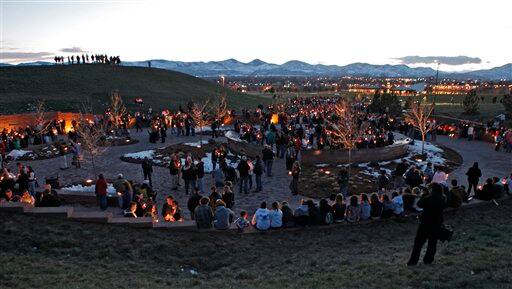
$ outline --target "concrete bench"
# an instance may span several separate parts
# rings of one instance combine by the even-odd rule
[[[198,230],[195,221],[187,220],[180,222],[167,222],[162,220],[158,220],[158,221],[153,223],[153,228],[157,229],[161,229],[182,230],[191,230],[196,231]]]
[[[72,207],[32,207],[25,210],[25,213],[29,214],[38,215],[50,216],[57,217],[70,217],[75,209]]]
[[[112,217],[112,213],[110,212],[78,212],[74,211],[69,217],[70,220],[86,222],[103,223],[108,223],[109,221]]]
[[[11,212],[22,213],[28,210],[32,207],[31,205],[19,202],[4,202],[0,203],[0,211],[5,212]]]
[[[122,225],[141,228],[152,228],[153,226],[153,219],[150,217],[133,218],[121,217],[113,217],[115,218],[111,218],[108,222],[109,224],[118,225]]]

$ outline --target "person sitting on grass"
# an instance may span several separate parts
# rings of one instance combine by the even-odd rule
[[[358,197],[354,195],[350,197],[349,205],[346,210],[346,221],[350,223],[355,223],[359,221],[361,217],[361,208],[358,203]]]
[[[257,209],[254,215],[252,220],[252,224],[259,230],[264,231],[269,229],[270,227],[270,212],[267,208],[267,206],[266,202],[262,202],[259,209]]]
[[[202,198],[198,189],[199,188],[194,188],[192,193],[188,200],[187,205],[191,215],[191,219],[194,220],[194,213],[195,209],[199,206],[200,201]]]
[[[283,226],[287,228],[296,226],[295,225],[295,222],[293,212],[289,205],[286,201],[283,201],[281,205],[281,210],[283,214],[282,220]]]
[[[404,204],[402,194],[402,193],[400,190],[396,192],[393,192],[392,197],[393,197],[392,201],[394,205],[394,212],[395,216],[400,217],[402,217],[404,214]]]
[[[368,195],[363,193],[360,197],[361,199],[360,203],[361,211],[361,220],[366,220],[370,219],[371,215],[371,207],[369,202]]]
[[[234,214],[232,210],[226,207],[226,203],[222,200],[217,200],[216,203],[216,208],[214,218],[214,225],[215,229],[221,230],[225,230],[229,229],[230,225],[233,220],[234,216]]]
[[[494,198],[496,199],[500,199],[504,194],[505,190],[504,187],[505,186],[501,183],[500,178],[496,177],[492,177],[495,190],[495,194]]]
[[[383,219],[392,218],[390,217],[394,216],[394,204],[391,200],[387,194],[383,194],[381,197],[382,208],[382,212],[381,217]]]
[[[306,200],[301,200],[301,204],[298,206],[294,212],[294,219],[296,224],[300,226],[305,226],[309,224],[309,209],[306,203]]]
[[[194,217],[198,229],[210,229],[212,228],[213,218],[214,217],[212,209],[209,205],[210,201],[210,199],[206,197],[203,197],[200,201],[200,205],[195,209],[194,213]]]
[[[448,191],[447,198],[447,206],[453,208],[457,208],[461,207],[463,201],[466,195],[466,191],[464,187],[458,186],[457,180],[453,179],[451,182],[452,188]]]
[[[335,198],[335,202],[332,207],[333,213],[333,218],[335,223],[337,223],[342,222],[345,218],[346,206],[344,202],[344,198],[342,194],[338,193]]]
[[[240,214],[240,216],[235,222],[235,224],[237,228],[240,233],[243,233],[246,228],[249,227],[250,223],[248,219],[248,213],[244,210],[242,210]]]
[[[123,215],[124,217],[137,218],[136,212],[137,208],[137,203],[135,202],[131,202],[129,206],[125,211],[124,209]]]
[[[273,228],[278,228],[282,227],[283,221],[282,223],[283,214],[280,208],[280,206],[278,202],[273,202],[272,205],[272,209],[270,212],[270,227]]]
[[[28,204],[34,207],[35,201],[34,197],[30,194],[28,190],[24,190],[21,196],[20,201],[22,203]]]
[[[322,198],[320,201],[319,206],[320,214],[322,222],[322,224],[324,224],[328,225],[333,223],[334,222],[332,208],[329,204],[327,200],[327,199]]]
[[[373,193],[370,198],[371,216],[371,218],[380,218],[381,216],[383,207],[382,204],[379,199],[378,194],[374,193]]]
[[[491,178],[486,179],[486,184],[484,184],[481,190],[477,190],[475,196],[476,200],[477,199],[488,201],[492,200],[495,196],[496,195],[496,191],[495,187]]]

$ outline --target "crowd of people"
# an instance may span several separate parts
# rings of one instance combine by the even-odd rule
[[[99,64],[103,64],[120,65],[121,61],[119,56],[109,56],[105,54],[83,54],[79,55],[71,55],[67,56],[67,64],[83,64],[90,63]],[[65,64],[65,56],[54,56],[54,60],[56,64]]]

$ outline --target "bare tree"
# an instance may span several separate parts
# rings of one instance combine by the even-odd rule
[[[108,111],[110,119],[110,121],[114,126],[116,130],[122,126],[123,122],[123,118],[126,113],[126,107],[125,107],[122,99],[118,91],[113,91],[110,98],[111,102]]]
[[[214,109],[215,117],[216,121],[220,124],[222,124],[223,118],[227,115],[229,114],[228,105],[226,95],[225,93],[222,93],[217,104]]]
[[[193,120],[196,127],[199,127],[200,131],[200,140],[199,145],[201,148],[202,144],[202,141],[203,127],[211,124],[212,120],[209,116],[208,109],[209,103],[210,105],[210,101],[209,99],[202,103],[197,103],[195,102],[190,108],[190,115]]]
[[[405,121],[414,127],[414,128],[418,129],[421,134],[422,140],[422,154],[424,154],[424,148],[425,144],[426,134],[434,128],[434,126],[430,125],[429,119],[435,106],[434,103],[423,105],[422,106],[420,102],[416,102],[412,104],[410,109],[405,116]]]
[[[48,118],[48,113],[46,109],[45,101],[43,100],[39,100],[36,104],[34,116],[34,124],[33,124],[36,129],[38,135],[42,138],[42,135],[46,133],[47,132],[51,125],[51,119]]]
[[[349,157],[348,172],[350,177],[351,158],[352,150],[356,148],[357,143],[364,135],[369,126],[367,122],[359,123],[358,116],[359,112],[353,108],[353,103],[347,100],[340,100],[335,103],[333,109],[334,113],[334,117],[329,126],[328,133],[330,138],[330,142],[338,145],[342,144],[344,148],[348,150],[348,159]]]
[[[105,122],[96,123],[92,120],[87,118],[84,114],[80,114],[78,122],[77,121],[76,131],[79,137],[79,141],[83,151],[87,152],[87,156],[92,166],[93,173],[95,179],[97,175],[95,159],[104,153],[106,148],[100,144],[106,140],[106,131]]]

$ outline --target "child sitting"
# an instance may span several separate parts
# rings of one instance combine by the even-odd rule
[[[248,213],[244,210],[242,210],[240,214],[240,216],[235,222],[239,232],[242,233],[249,225],[248,217]]]

